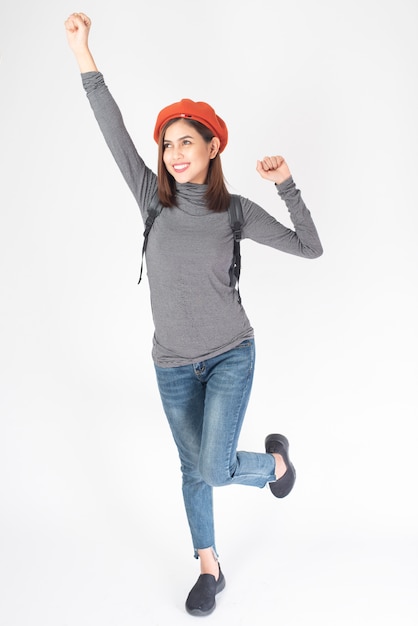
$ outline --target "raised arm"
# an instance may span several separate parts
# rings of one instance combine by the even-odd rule
[[[67,36],[67,40],[71,49],[74,54],[81,73],[92,72],[90,71],[97,72],[98,70],[88,45],[88,39],[91,26],[91,20],[83,13],[72,13],[65,21],[65,27]]]
[[[133,142],[125,126],[120,110],[105,84],[103,76],[98,70],[89,48],[88,41],[91,24],[90,18],[83,13],[73,13],[65,21],[65,26],[68,43],[75,56],[80,69],[83,85],[97,121],[107,144],[125,180],[132,192],[145,220],[146,218],[146,211],[150,201],[157,187],[157,177],[145,164],[139,155]]]
[[[243,204],[245,219],[243,231],[244,236],[260,243],[295,255],[313,259],[322,255],[322,246],[312,217],[303,200],[299,189],[297,189],[286,161],[282,156],[266,156],[262,160],[258,160],[256,168],[261,177],[271,182],[275,183],[277,192],[286,205],[295,229],[289,228],[278,222],[274,216],[267,212],[258,205],[243,198]]]

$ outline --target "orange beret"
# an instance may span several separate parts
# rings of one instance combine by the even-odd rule
[[[173,119],[182,118],[194,120],[199,122],[211,130],[215,136],[219,138],[220,142],[220,147],[219,152],[223,151],[227,144],[228,138],[228,131],[225,122],[218,116],[210,105],[204,102],[195,102],[189,99],[182,99],[180,102],[174,103],[162,109],[158,115],[154,132],[154,139],[158,144],[161,130],[168,121]]]

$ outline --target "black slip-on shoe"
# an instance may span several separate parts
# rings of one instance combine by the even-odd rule
[[[195,616],[205,616],[211,614],[216,607],[215,596],[225,588],[226,581],[220,567],[219,570],[219,577],[217,581],[214,576],[210,574],[201,574],[193,588],[191,590],[187,598],[185,606],[188,613]]]
[[[282,498],[288,495],[293,488],[296,478],[296,471],[289,459],[289,443],[286,437],[280,434],[269,434],[265,440],[265,449],[267,453],[278,453],[282,456],[287,469],[284,475],[279,479],[273,482],[269,482],[269,486],[271,491],[275,497]]]

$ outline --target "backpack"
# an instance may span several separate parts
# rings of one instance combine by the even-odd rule
[[[231,194],[231,202],[228,209],[230,225],[233,232],[234,243],[233,250],[233,258],[229,273],[230,273],[230,284],[237,288],[238,296],[238,300],[241,304],[241,298],[239,290],[239,282],[241,267],[240,243],[242,236],[242,225],[244,221],[242,207],[239,196]],[[144,257],[148,241],[148,237],[155,219],[160,213],[163,208],[159,204],[159,200],[157,190],[153,196],[148,211],[148,215],[145,224],[145,229],[143,235],[143,242],[140,273],[138,284],[141,282],[143,269]]]

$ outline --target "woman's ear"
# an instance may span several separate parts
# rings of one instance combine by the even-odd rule
[[[220,141],[218,137],[213,137],[211,141],[210,150],[210,158],[213,159],[216,157],[219,151],[220,143]]]

